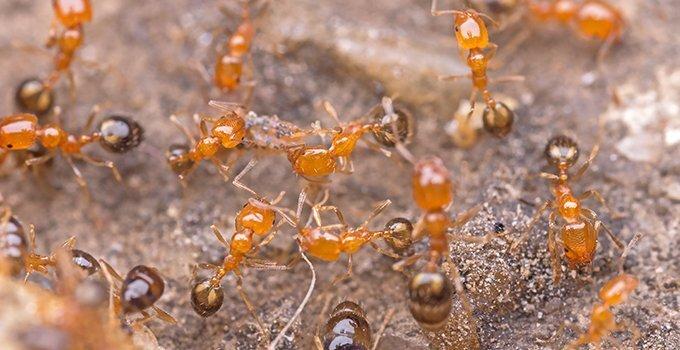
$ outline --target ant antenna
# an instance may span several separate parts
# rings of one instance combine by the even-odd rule
[[[621,255],[619,265],[619,273],[623,273],[625,260],[630,251],[639,241],[643,236],[643,234],[641,233],[636,233],[635,235],[627,245],[624,249]]]
[[[386,96],[382,98],[381,104],[385,113],[385,118],[382,119],[384,124],[386,118],[391,127],[394,134],[395,135],[399,135],[399,133],[395,122],[399,116],[395,113],[393,103],[393,99]],[[410,163],[415,164],[416,159],[410,151],[405,147],[401,141],[398,136],[394,140],[395,147],[400,154]]]

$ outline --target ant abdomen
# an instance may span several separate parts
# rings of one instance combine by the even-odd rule
[[[16,217],[10,216],[6,223],[0,229],[0,256],[8,261],[10,268],[10,272],[12,276],[17,276],[22,271],[24,264],[24,257],[28,249],[25,233],[23,226]]]
[[[411,236],[413,231],[413,225],[410,220],[401,217],[390,220],[385,226],[385,230],[390,233],[385,238],[386,243],[397,253],[403,252],[411,246],[412,242]]]
[[[150,307],[161,297],[164,291],[164,282],[156,269],[142,265],[138,265],[128,272],[121,288],[121,300],[124,312],[128,313],[131,312],[141,311]]]
[[[567,166],[572,166],[578,160],[580,152],[576,141],[564,135],[557,135],[550,139],[547,144],[544,152],[548,163],[557,166],[563,164]]]
[[[493,106],[493,111],[488,105],[483,112],[483,124],[486,131],[497,137],[504,137],[511,131],[514,120],[514,112],[505,104],[501,102],[495,102]]]
[[[220,285],[215,286],[210,279],[195,284],[191,291],[191,301],[194,311],[199,315],[203,317],[207,317],[212,315],[220,309],[223,303],[224,295]]]
[[[117,115],[113,115],[106,118],[99,124],[98,129],[101,134],[100,145],[109,152],[118,153],[125,153],[138,146],[143,141],[144,131],[142,127],[135,121],[128,117]]]
[[[452,288],[449,279],[441,271],[432,271],[434,272],[423,271],[414,276],[409,283],[409,308],[414,319],[425,329],[430,330],[434,330],[442,328],[446,322],[452,307]]]
[[[55,97],[52,89],[48,89],[40,79],[34,78],[30,78],[23,81],[17,86],[15,94],[15,102],[20,111],[36,114],[37,116],[43,115],[50,111],[54,103]]]
[[[96,273],[102,269],[98,261],[90,254],[84,251],[77,249],[72,249],[71,254],[73,263],[84,271],[89,275]]]
[[[358,304],[351,301],[343,301],[334,308],[326,324],[323,339],[324,350],[366,350],[371,348],[371,330],[368,322],[366,319],[364,310]]]
[[[392,121],[384,121],[383,118],[387,118],[386,113],[382,105],[379,105],[369,112],[369,120],[381,124],[380,128],[372,130],[371,132],[376,142],[386,147],[394,147],[397,142],[406,145],[410,143],[415,132],[415,122],[411,113],[405,109],[398,105],[394,105],[394,114],[396,114],[396,119]]]

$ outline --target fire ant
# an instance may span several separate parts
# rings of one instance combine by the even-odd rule
[[[138,265],[132,268],[123,279],[113,267],[105,261],[101,259],[99,261],[105,277],[109,284],[109,299],[110,317],[112,320],[119,318],[123,325],[129,325],[134,330],[154,317],[146,310],[150,308],[154,311],[154,315],[161,320],[170,324],[176,324],[177,322],[171,315],[154,305],[162,296],[165,288],[165,284],[157,269],[143,265]],[[142,317],[129,322],[126,320],[126,316],[134,313],[141,313]]]
[[[551,255],[554,282],[558,282],[560,278],[560,264],[558,256],[556,230],[560,231],[560,240],[565,250],[564,255],[570,268],[573,269],[584,266],[590,266],[596,251],[598,234],[601,227],[615,246],[621,250],[624,246],[608,227],[598,220],[595,212],[582,206],[581,201],[593,196],[613,216],[621,216],[612,211],[598,191],[590,189],[575,197],[570,182],[577,180],[584,174],[599,152],[599,140],[593,147],[588,158],[573,175],[569,175],[569,170],[577,162],[580,153],[577,143],[567,136],[561,135],[551,138],[547,143],[544,153],[549,165],[555,166],[557,174],[543,173],[539,175],[551,182],[554,199],[546,201],[540,205],[524,232],[512,245],[512,249],[516,251],[526,238],[545,210],[550,209],[548,232],[548,249]],[[558,217],[566,222],[560,227],[556,226]]]
[[[393,313],[393,309],[389,310],[385,317],[384,321],[374,340],[372,331],[363,309],[360,305],[352,301],[347,300],[340,303],[334,308],[326,322],[324,329],[323,340],[317,335],[314,337],[317,350],[336,350],[349,349],[362,350],[377,349],[382,334]]]
[[[481,91],[486,105],[482,118],[485,130],[497,137],[503,137],[510,132],[514,119],[514,112],[504,103],[494,99],[488,89],[490,80],[487,76],[487,67],[489,62],[495,55],[498,46],[490,42],[487,28],[483,18],[487,18],[496,26],[496,22],[487,15],[470,9],[464,11],[452,10],[437,10],[437,0],[432,0],[431,9],[431,15],[436,16],[454,14],[454,27],[456,39],[460,50],[467,50],[468,54],[465,60],[471,71],[471,74],[442,76],[439,80],[452,80],[469,77],[473,85],[470,97],[471,113],[475,108],[476,96]],[[522,81],[524,77],[516,76],[498,78],[494,81]]]
[[[474,320],[473,311],[463,287],[457,266],[452,262],[449,250],[449,239],[463,242],[485,244],[497,237],[503,237],[504,233],[491,232],[479,237],[448,233],[450,229],[464,226],[479,210],[481,206],[476,206],[458,215],[452,222],[447,211],[453,201],[453,196],[451,175],[440,158],[433,156],[417,159],[401,144],[396,144],[397,151],[410,163],[414,165],[412,179],[413,199],[423,213],[413,228],[412,239],[417,240],[426,232],[429,237],[429,250],[427,254],[428,261],[423,271],[415,275],[409,283],[409,308],[414,318],[426,329],[439,329],[445,324],[452,306],[452,290],[449,279],[439,270],[441,258],[447,261],[454,278],[456,291],[460,297],[464,308],[470,319]],[[394,265],[395,270],[403,270],[404,265],[412,265],[426,254],[415,254]],[[393,112],[390,98],[383,98],[383,105],[388,114]]]
[[[110,168],[116,180],[121,181],[122,177],[113,162],[100,160],[82,152],[82,148],[89,144],[98,142],[103,149],[113,153],[124,153],[138,146],[143,139],[143,129],[138,123],[128,117],[113,115],[104,118],[99,124],[96,131],[89,134],[77,135],[69,133],[62,129],[59,122],[44,125],[40,125],[36,116],[32,114],[22,113],[3,117],[0,121],[0,149],[7,152],[26,150],[39,143],[48,150],[47,154],[36,158],[32,158],[25,161],[26,166],[38,165],[50,161],[59,151],[70,166],[76,177],[77,182],[83,189],[87,189],[87,185],[80,171],[72,159],[80,159],[96,166]],[[99,109],[95,107],[89,117],[85,129],[89,129]]]
[[[53,88],[66,71],[72,90],[75,85],[73,74],[70,68],[78,49],[82,46],[84,39],[83,25],[92,20],[92,8],[89,0],[52,0],[52,5],[56,19],[52,22],[46,44],[47,48],[58,47],[54,60],[54,68],[49,77],[43,80],[32,78],[24,81],[17,87],[15,98],[17,105],[23,110],[41,116],[50,110],[54,102]],[[58,23],[64,28],[57,28]]]
[[[27,281],[30,275],[35,272],[45,275],[49,275],[49,269],[56,267],[57,263],[56,251],[48,255],[42,255],[35,252],[36,248],[35,241],[36,234],[34,225],[29,225],[29,235],[27,240],[26,235],[26,231],[23,224],[13,215],[8,207],[4,207],[2,217],[0,217],[0,255],[9,261],[11,275],[17,276],[24,270],[24,281]],[[74,265],[85,271],[90,276],[100,270],[99,265],[94,257],[86,252],[75,248],[76,238],[70,236],[59,248],[68,252]]]
[[[582,333],[579,337],[566,346],[565,349],[571,349],[575,350],[584,345],[593,344],[598,348],[602,341],[608,338],[612,341],[617,341],[610,335],[614,332],[619,331],[630,331],[632,335],[631,345],[635,345],[640,336],[638,328],[632,323],[625,321],[617,323],[611,309],[613,307],[624,303],[635,290],[639,283],[638,279],[632,275],[624,272],[624,264],[626,257],[632,248],[639,240],[643,234],[637,233],[628,244],[622,252],[619,262],[618,274],[605,283],[600,289],[598,294],[600,301],[593,306],[592,312],[590,318],[591,322],[587,330],[583,332],[578,328],[571,324],[561,325],[557,332],[556,336],[562,334],[565,327],[571,327],[578,333]],[[615,348],[624,348],[621,343]]]

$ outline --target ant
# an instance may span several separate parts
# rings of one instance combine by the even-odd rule
[[[43,80],[33,78],[23,81],[17,88],[15,96],[16,103],[22,110],[42,116],[52,108],[54,101],[53,88],[66,71],[73,92],[75,84],[73,74],[70,68],[78,49],[82,46],[84,39],[83,25],[92,20],[92,8],[89,0],[52,0],[52,5],[56,19],[52,22],[49,32],[49,36],[46,44],[46,48],[58,47],[54,59],[54,65],[53,70],[49,76]],[[59,23],[63,28],[57,28]]]
[[[582,333],[579,337],[566,346],[565,349],[579,349],[582,345],[595,344],[598,349],[600,343],[607,338],[613,341],[617,340],[610,335],[614,332],[619,331],[630,331],[632,335],[631,345],[635,345],[640,336],[638,328],[632,323],[625,321],[617,323],[611,309],[613,307],[624,303],[635,290],[639,283],[638,279],[632,275],[624,272],[624,264],[626,257],[632,248],[641,238],[643,234],[637,233],[628,244],[621,255],[619,263],[619,271],[617,275],[605,283],[600,289],[598,294],[600,301],[593,306],[592,312],[590,318],[591,322],[586,332],[584,332],[570,324],[560,326],[556,334],[563,333],[565,327],[572,327],[578,333]],[[621,343],[615,348],[624,348]]]
[[[426,232],[429,237],[428,261],[423,271],[415,275],[409,283],[409,308],[414,318],[426,329],[437,329],[442,327],[448,318],[452,304],[452,292],[449,280],[439,269],[441,258],[446,260],[453,275],[456,291],[460,296],[464,308],[470,319],[474,320],[473,311],[465,293],[457,266],[452,262],[449,250],[449,239],[463,242],[485,244],[497,237],[503,237],[504,233],[491,232],[479,237],[448,233],[450,229],[461,227],[471,219],[481,209],[478,205],[460,214],[452,221],[449,216],[448,209],[453,201],[453,196],[451,174],[441,159],[435,156],[430,156],[417,159],[401,144],[397,144],[396,149],[413,167],[412,184],[413,198],[416,204],[423,212],[413,228],[412,239],[417,240]],[[415,254],[394,265],[395,270],[403,270],[404,265],[412,265],[426,254]],[[388,114],[393,112],[390,98],[383,98],[383,105]]]
[[[154,317],[146,310],[150,308],[154,311],[154,316],[169,324],[176,324],[177,322],[172,316],[160,308],[154,305],[162,296],[165,288],[165,284],[157,269],[143,265],[138,265],[132,268],[124,278],[109,264],[100,258],[99,262],[102,267],[102,271],[109,284],[109,307],[111,320],[118,318],[124,325],[128,325],[134,330],[138,329]],[[134,313],[141,313],[142,317],[129,322],[126,320],[126,316]]]
[[[57,266],[57,255],[56,251],[48,255],[43,255],[36,253],[36,246],[35,242],[36,234],[34,225],[29,225],[29,235],[27,240],[26,235],[26,231],[23,224],[13,215],[8,207],[4,207],[2,216],[0,218],[0,254],[9,261],[11,275],[17,276],[24,270],[24,282],[26,282],[31,274],[35,272],[45,275],[49,275],[49,269]],[[85,271],[88,275],[92,275],[100,270],[99,265],[94,257],[87,252],[74,248],[76,241],[76,237],[71,237],[61,244],[60,248],[68,252],[74,265]]]
[[[249,54],[255,33],[255,28],[250,18],[249,1],[243,1],[242,20],[235,33],[228,39],[226,47],[218,54],[214,70],[214,82],[217,87],[222,90],[231,91],[235,89],[241,84],[241,80],[243,73],[244,57]],[[254,85],[254,81],[251,76],[251,80],[244,84],[248,86],[248,91],[244,100],[246,105],[249,105]],[[252,58],[248,57],[250,76],[254,68],[253,67]]]
[[[317,350],[340,350],[344,349],[367,350],[372,350],[377,349],[382,334],[393,313],[393,309],[389,310],[386,316],[382,326],[374,340],[372,331],[363,308],[358,304],[352,301],[347,300],[339,303],[330,314],[324,327],[323,342],[317,334],[314,339]]]
[[[47,153],[39,157],[26,160],[25,165],[29,167],[47,162],[60,152],[71,168],[79,185],[87,191],[87,185],[80,171],[72,159],[80,159],[96,166],[110,168],[117,181],[121,181],[122,177],[113,162],[100,160],[82,152],[82,148],[89,144],[98,142],[103,149],[113,153],[125,153],[138,146],[143,139],[143,129],[137,122],[127,117],[116,115],[108,116],[101,121],[94,132],[80,135],[70,134],[61,127],[59,122],[43,125],[39,124],[35,114],[21,113],[3,117],[0,121],[0,147],[4,152],[27,150],[39,144],[47,149]],[[96,105],[88,118],[85,129],[89,129],[98,111]],[[55,115],[59,116],[59,110]]]
[[[513,111],[504,103],[494,99],[488,89],[488,85],[491,80],[487,76],[487,65],[494,56],[499,46],[489,41],[488,30],[483,18],[488,18],[494,25],[498,24],[487,15],[470,9],[464,11],[452,10],[437,10],[437,0],[432,0],[431,13],[434,16],[453,14],[455,35],[460,50],[467,50],[468,54],[465,60],[471,71],[471,74],[442,76],[439,80],[452,80],[470,77],[473,86],[469,100],[471,107],[470,115],[474,111],[477,93],[481,92],[486,105],[482,118],[485,130],[497,137],[503,137],[510,133],[515,116]],[[505,81],[524,81],[522,76],[510,76],[493,80],[496,82]]]
[[[598,220],[596,212],[582,206],[582,201],[593,196],[614,218],[622,215],[614,213],[597,190],[588,190],[577,196],[573,193],[570,183],[579,179],[584,174],[599,152],[599,140],[593,147],[588,158],[573,175],[569,175],[569,169],[574,166],[578,159],[580,154],[577,143],[569,137],[560,134],[550,139],[545,148],[544,154],[548,163],[556,168],[557,174],[541,172],[540,176],[550,181],[554,199],[544,201],[539,207],[524,232],[512,245],[511,249],[516,251],[519,246],[528,236],[531,230],[546,209],[550,209],[548,232],[548,249],[551,255],[553,274],[553,280],[556,284],[560,279],[560,266],[557,249],[558,238],[554,235],[559,229],[560,235],[560,240],[565,250],[564,255],[570,268],[573,269],[584,266],[590,266],[595,254],[600,228],[604,230],[609,238],[620,251],[624,246],[608,227]],[[558,217],[565,222],[561,227],[556,226]]]

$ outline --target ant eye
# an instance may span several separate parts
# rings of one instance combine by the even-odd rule
[[[455,26],[454,29],[456,32],[459,32],[459,26]]]
[[[6,147],[10,149],[14,147],[13,146],[12,144],[7,144],[7,146]]]

